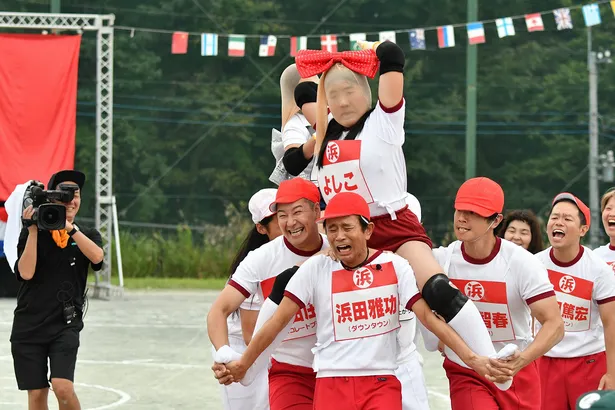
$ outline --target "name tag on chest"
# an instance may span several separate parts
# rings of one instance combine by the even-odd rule
[[[463,294],[473,301],[480,313],[493,342],[502,342],[515,340],[515,333],[509,308],[507,299],[506,282],[449,279]]]
[[[548,270],[549,278],[555,290],[556,296],[566,331],[571,332],[585,331],[590,329],[591,321],[591,302],[594,282],[553,270]]]
[[[314,335],[316,334],[316,316],[314,307],[312,304],[308,304],[297,312],[292,326],[287,337],[283,340],[285,341],[294,340]],[[276,278],[272,277],[261,282],[261,288],[263,299],[263,301],[270,295]]]
[[[341,192],[353,192],[362,196],[368,204],[374,202],[373,198],[362,171],[360,158],[362,141],[358,140],[338,140],[334,141],[330,141],[327,145],[323,159],[323,167],[318,172],[318,183],[327,204],[333,196]]]
[[[354,271],[344,270],[334,271],[332,277],[332,297],[334,336],[335,341],[349,340],[385,334],[399,328],[399,304],[397,276],[391,262],[379,264],[380,270],[372,265],[362,267]]]

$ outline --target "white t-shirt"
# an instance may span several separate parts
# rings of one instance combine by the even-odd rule
[[[415,314],[411,310],[407,309],[402,305],[400,303],[400,322],[401,326],[398,332],[397,337],[399,348],[397,359],[398,366],[408,361],[416,350],[415,338],[417,326],[417,319]]]
[[[322,247],[316,251],[311,253],[301,251],[293,247],[284,237],[280,236],[249,253],[238,267],[229,283],[238,290],[247,298],[256,293],[260,301],[264,301],[270,293],[277,276],[285,270],[305,261],[317,251],[328,248],[326,236],[322,235]],[[272,356],[276,361],[295,365],[307,367],[312,367],[313,357],[311,350],[316,340],[316,317],[313,306],[309,305],[298,313],[295,322],[297,331],[290,334]]]
[[[363,128],[354,140],[343,140],[349,132],[342,133],[342,140],[329,141],[323,159],[323,168],[317,168],[319,186],[326,203],[337,193],[348,191],[355,192],[363,196],[369,205],[372,216],[391,214],[406,206],[407,175],[405,157],[402,149],[405,139],[404,123],[405,115],[405,102],[403,99],[399,105],[387,110],[379,103],[366,120]]]
[[[615,277],[609,266],[593,252],[588,248],[581,246],[578,257],[567,264],[556,260],[551,247],[537,254],[537,256],[547,268],[550,279],[554,287],[564,322],[566,331],[563,339],[545,355],[545,356],[564,358],[581,357],[605,351],[604,332],[599,312],[598,305],[609,302],[615,301]]]
[[[615,248],[610,243],[593,250],[593,253],[599,257],[607,263],[612,269],[615,274]]]
[[[379,375],[392,375],[398,366],[397,359],[398,345],[396,332],[399,327],[399,302],[409,310],[420,297],[413,272],[407,261],[396,254],[379,251],[370,258],[367,265],[353,271],[344,269],[341,264],[323,255],[311,258],[302,265],[287,285],[285,295],[302,307],[311,303],[315,306],[318,325],[313,369],[317,372],[317,377],[333,377]]]
[[[464,294],[473,301],[480,312],[491,337],[495,350],[499,351],[508,343],[515,343],[522,351],[533,341],[531,325],[532,320],[529,305],[534,302],[554,295],[553,288],[550,282],[545,268],[536,257],[521,247],[496,236],[496,244],[491,254],[486,259],[476,260],[465,253],[462,241],[455,241],[447,247],[441,247],[433,250],[434,255],[455,286]],[[463,366],[468,367],[448,348],[444,348],[448,358]]]
[[[282,138],[284,149],[291,145],[299,145],[304,144],[312,137],[312,133],[310,132],[311,126],[303,114],[297,113],[287,121],[282,130]],[[316,178],[313,175],[314,157],[300,175],[300,176],[307,179],[306,176],[310,176],[310,180],[316,182]]]
[[[228,337],[230,338],[241,339],[243,342],[243,337],[240,314],[233,312],[227,319]],[[248,298],[240,305],[240,309],[255,311],[258,311],[262,305],[262,301],[260,301],[258,295],[254,294]]]

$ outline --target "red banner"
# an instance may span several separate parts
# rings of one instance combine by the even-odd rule
[[[74,164],[76,123],[76,110],[78,67],[81,36],[33,35],[25,34],[0,34],[0,201],[6,200],[17,185],[32,179],[38,180],[46,184],[53,173],[63,169],[72,169]]]

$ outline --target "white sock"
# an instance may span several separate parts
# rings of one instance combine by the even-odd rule
[[[277,336],[274,340],[259,356],[247,371],[243,379],[240,380],[240,383],[245,386],[252,384],[259,374],[261,372],[267,370],[270,362],[270,357],[286,338],[292,327],[294,320],[291,320],[287,326]],[[255,335],[271,317],[272,317],[278,306],[271,299],[267,298],[264,302],[259,312],[253,335]]]
[[[462,308],[448,324],[453,328],[466,343],[474,353],[480,356],[493,357],[497,354],[479,311],[471,300],[468,300]],[[463,363],[453,351],[449,348],[445,347],[446,355],[452,360],[459,364]],[[495,383],[498,388],[504,391],[508,389],[512,383],[512,380],[503,384]]]

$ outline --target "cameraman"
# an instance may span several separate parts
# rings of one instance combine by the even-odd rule
[[[73,222],[81,203],[80,193],[85,181],[85,175],[79,171],[65,170],[52,175],[47,189],[60,189],[59,184],[76,186],[73,200],[66,204],[66,225],[64,230],[52,231],[40,230],[32,219],[35,209],[30,205],[22,211],[24,227],[21,232],[18,245],[18,259],[15,265],[15,273],[21,284],[18,295],[11,336],[12,352],[16,377],[19,390],[28,390],[28,406],[30,410],[47,409],[49,381],[58,400],[60,410],[76,410],[81,408],[73,386],[74,374],[79,342],[79,334],[83,327],[82,316],[89,265],[96,271],[101,269],[103,260],[102,239],[100,233],[94,229],[80,228]],[[49,380],[47,364],[48,358],[51,370]]]

